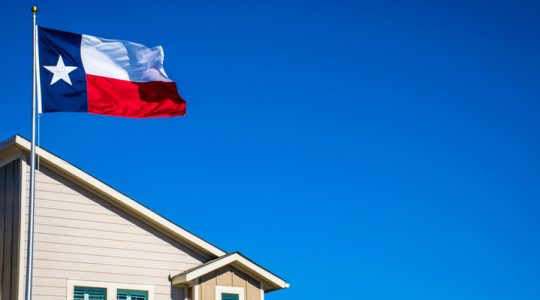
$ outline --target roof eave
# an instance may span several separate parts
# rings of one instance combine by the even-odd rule
[[[226,254],[224,251],[198,237],[186,230],[171,222],[132,199],[114,189],[101,181],[55,155],[41,148],[36,147],[36,154],[40,159],[40,163],[64,175],[80,184],[86,188],[98,194],[148,223],[172,237],[177,239],[182,242],[207,255],[216,257],[220,257]],[[0,151],[13,145],[26,152],[30,152],[31,143],[17,134],[0,145]]]
[[[291,285],[284,280],[251,261],[239,253],[235,252],[219,258],[213,261],[182,273],[172,277],[171,282],[173,286],[178,285],[192,285],[195,280],[211,272],[228,265],[234,266],[247,273],[256,279],[264,283],[264,288],[265,292],[287,288]]]

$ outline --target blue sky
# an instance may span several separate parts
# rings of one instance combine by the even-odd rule
[[[40,1],[39,24],[62,30],[165,46],[165,69],[189,103],[185,118],[137,120],[82,114],[49,114],[42,117],[41,145],[228,252],[238,250],[291,282],[291,289],[268,294],[267,299],[491,299],[540,299],[540,183],[540,20],[539,1],[233,1],[93,1]],[[0,10],[2,71],[0,75],[0,140],[17,133],[30,137],[31,71],[31,1],[7,1]]]

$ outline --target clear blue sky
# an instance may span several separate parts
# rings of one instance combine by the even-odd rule
[[[540,299],[540,1],[235,1],[127,1],[96,0],[90,1],[40,1],[39,21],[41,25],[75,32],[165,46],[165,68],[189,103],[186,118],[137,120],[81,114],[49,114],[42,117],[42,145],[149,207],[227,251],[239,250],[292,283],[291,289],[269,294],[266,299],[411,299],[418,300],[449,299]],[[5,1],[0,10],[0,31],[2,35],[0,85],[0,140],[17,133],[30,137],[31,24],[30,1]]]

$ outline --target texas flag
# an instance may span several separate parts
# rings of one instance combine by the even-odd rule
[[[166,117],[185,115],[186,103],[179,95],[175,83],[168,78],[163,67],[164,53],[161,46],[150,48],[143,45],[127,41],[106,39],[88,35],[71,33],[42,27],[38,27],[39,93],[40,112],[85,112],[106,115],[137,118]]]

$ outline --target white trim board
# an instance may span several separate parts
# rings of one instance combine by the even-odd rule
[[[245,299],[245,295],[244,288],[242,287],[221,286],[220,286],[218,285],[219,286],[215,286],[215,300],[220,300],[222,299],[221,294],[223,293],[238,294],[239,296],[239,300],[243,300]]]
[[[209,262],[200,266],[176,275],[172,279],[172,285],[181,285],[199,278],[211,272],[228,265],[236,265],[244,268],[250,271],[251,276],[260,281],[268,283],[263,286],[269,290],[276,289],[288,288],[289,284],[280,278],[249,260],[239,253],[235,252]]]
[[[159,215],[92,176],[73,165],[51,153],[39,147],[36,147],[36,153],[40,160],[40,164],[45,166],[72,180],[76,183],[104,198],[104,199],[121,208],[144,221],[169,236],[177,240],[193,247],[202,253],[215,257],[219,257],[227,254],[222,250]],[[0,143],[0,152],[13,145],[29,153],[31,144],[28,140],[17,135],[7,140]]]
[[[195,282],[195,284],[193,288],[193,300],[200,300],[200,283],[198,277]]]
[[[27,222],[26,217],[27,212],[26,206],[29,196],[27,190],[28,186],[27,177],[26,178],[28,166],[24,158],[20,158],[20,178],[21,182],[20,187],[20,225],[19,232],[20,236],[19,241],[19,299],[24,299],[25,294],[26,262],[25,257],[26,253],[27,241],[28,240],[26,234],[28,226],[26,223]]]

